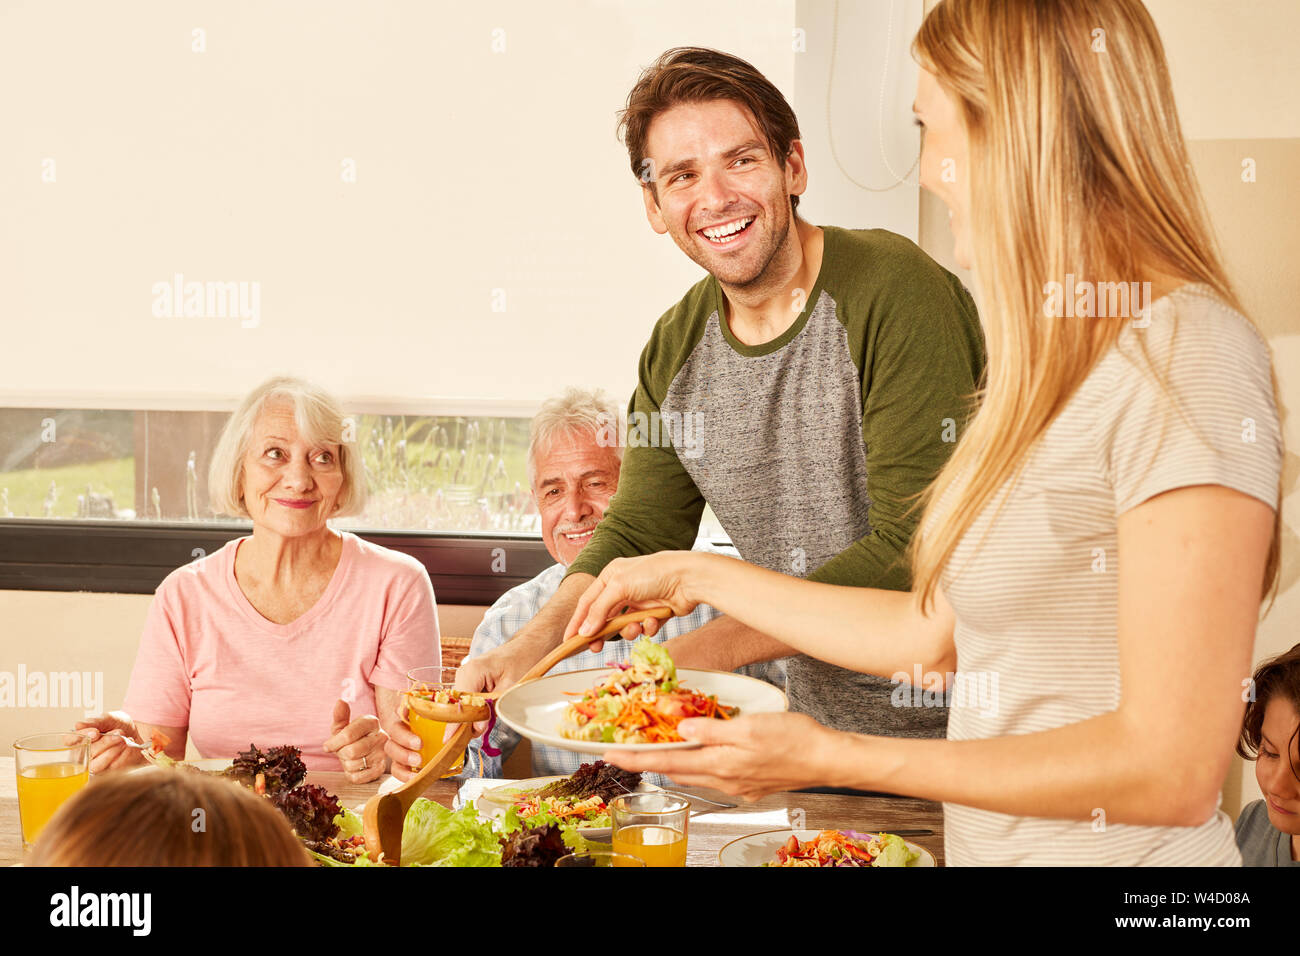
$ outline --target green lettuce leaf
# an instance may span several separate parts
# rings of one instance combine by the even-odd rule
[[[416,800],[408,812],[403,828],[402,865],[452,867],[475,866],[500,866],[501,857],[500,841],[490,822],[479,816],[472,801],[457,811],[451,811],[434,801],[422,798]]]
[[[633,647],[631,655],[634,664],[639,663],[643,666],[650,668],[657,666],[663,669],[665,676],[660,686],[663,691],[669,692],[675,689],[677,685],[677,680],[675,666],[670,656],[663,646],[656,643],[645,637],[641,637]]]
[[[892,834],[887,834],[879,838],[884,847],[872,862],[872,867],[902,867],[911,866],[915,860],[920,859],[920,854],[909,849],[904,839]]]
[[[334,818],[334,823],[339,826],[338,839],[344,839],[363,834],[363,820],[361,816],[345,806],[340,813]]]
[[[545,808],[526,819],[520,817],[517,806],[510,804],[501,822],[502,833],[508,835],[519,830],[552,824],[560,826],[564,831],[588,828],[608,828],[612,822],[609,813],[598,814],[587,820],[577,820],[571,816],[562,818]]]
[[[574,827],[564,827],[561,832],[562,838],[566,845],[574,852],[583,852],[597,849],[612,850],[612,843],[603,843],[586,839],[582,834],[580,830]]]
[[[501,852],[499,838],[489,822],[479,817],[473,804],[469,803],[459,811],[452,811],[431,800],[420,798],[410,808],[404,821],[401,858],[403,866],[500,866]],[[362,834],[362,817],[347,807],[334,819],[340,828],[340,839]],[[313,857],[326,866],[345,866],[349,865],[312,852]],[[352,866],[381,866],[362,854]]]

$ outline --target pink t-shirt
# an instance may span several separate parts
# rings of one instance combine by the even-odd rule
[[[235,554],[244,538],[232,541],[215,553],[176,570],[161,583],[151,605],[123,708],[137,721],[164,726],[186,727],[195,746],[204,757],[230,757],[254,744],[263,749],[288,744],[300,748],[308,770],[340,770],[339,760],[321,747],[329,735],[333,708],[339,698],[349,701],[352,719],[376,712],[374,686],[404,691],[407,672],[414,667],[440,664],[440,644],[434,596],[427,572],[415,559],[344,532],[341,559],[326,590],[314,606],[291,624],[278,625],[262,617],[240,590],[234,574]]]

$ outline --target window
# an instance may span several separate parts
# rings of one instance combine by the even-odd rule
[[[178,521],[222,521],[208,506],[208,470],[214,446],[228,416],[219,412],[93,411],[0,409],[0,517]],[[495,417],[357,415],[355,421],[357,446],[362,450],[371,496],[365,513],[348,519],[347,525],[366,529],[529,533],[537,530],[525,465],[529,419]]]
[[[232,519],[214,514],[208,502],[208,469],[212,451],[227,418],[227,413],[28,409],[0,409],[0,518],[229,523]],[[446,416],[358,415],[355,420],[357,446],[362,449],[370,493],[365,513],[344,520],[349,529],[537,535],[540,525],[527,477],[528,418]],[[726,535],[709,510],[701,532],[715,541]]]

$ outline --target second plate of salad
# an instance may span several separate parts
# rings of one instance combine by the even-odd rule
[[[483,792],[475,801],[480,813],[487,818],[506,820],[512,808],[521,825],[530,827],[548,823],[576,827],[586,839],[603,842],[610,839],[612,826],[607,803],[616,796],[630,792],[647,792],[661,789],[641,779],[641,775],[597,761],[591,764],[584,764],[573,775],[541,777],[515,781]]]

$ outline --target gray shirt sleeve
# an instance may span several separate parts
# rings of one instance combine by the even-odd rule
[[[1236,823],[1236,841],[1242,855],[1244,867],[1275,867],[1279,866],[1300,867],[1300,861],[1292,860],[1290,849],[1291,836],[1276,829],[1270,822],[1264,800],[1257,800],[1243,809]]]

